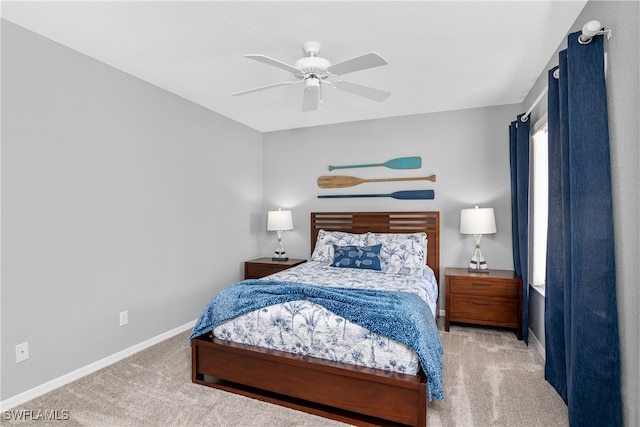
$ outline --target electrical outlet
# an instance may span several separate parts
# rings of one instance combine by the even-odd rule
[[[120,312],[119,316],[120,322],[120,326],[124,326],[124,325],[128,324],[128,311],[122,311],[124,312]]]
[[[19,363],[28,359],[29,359],[29,351],[28,342],[27,342],[20,344],[16,345],[16,363]]]

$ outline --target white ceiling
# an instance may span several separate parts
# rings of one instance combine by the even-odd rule
[[[3,2],[1,17],[262,132],[352,121],[516,103],[522,102],[587,1],[513,1],[157,1]],[[232,92],[289,80],[293,77],[285,70],[244,58],[243,54],[260,53],[290,64],[303,56],[302,46],[305,41],[316,41],[323,45],[319,55],[335,63],[372,51],[379,53],[388,61],[388,65],[349,74],[345,80],[389,91],[393,94],[384,102],[380,103],[342,91],[324,88],[323,103],[316,111],[301,113],[303,85],[283,86],[239,96],[230,96]]]

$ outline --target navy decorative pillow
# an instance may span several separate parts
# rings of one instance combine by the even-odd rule
[[[380,255],[382,244],[378,244],[371,246],[342,246],[334,245],[334,257],[332,266],[336,267],[351,268],[368,269],[381,271]]]

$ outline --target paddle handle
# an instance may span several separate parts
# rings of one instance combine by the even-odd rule
[[[412,177],[390,178],[385,178],[367,179],[363,179],[362,182],[379,182],[402,181],[426,180],[434,182],[436,182],[436,175],[429,175],[431,176],[421,177]]]
[[[355,194],[351,195],[319,195],[316,197],[321,198],[357,198],[378,197],[391,197],[391,194]]]
[[[378,164],[367,164],[353,165],[335,166],[329,165],[327,170],[331,171],[337,169],[359,168],[373,167],[384,166],[383,162]]]

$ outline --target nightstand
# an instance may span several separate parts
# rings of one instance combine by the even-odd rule
[[[449,331],[450,322],[458,322],[471,324],[490,325],[515,329],[518,339],[522,339],[522,281],[510,270],[492,270],[488,273],[471,273],[465,268],[445,268],[446,300],[445,331]]]
[[[282,271],[306,262],[304,259],[289,259],[286,261],[274,261],[269,257],[264,257],[245,262],[244,275],[244,279],[255,279],[259,278]]]

